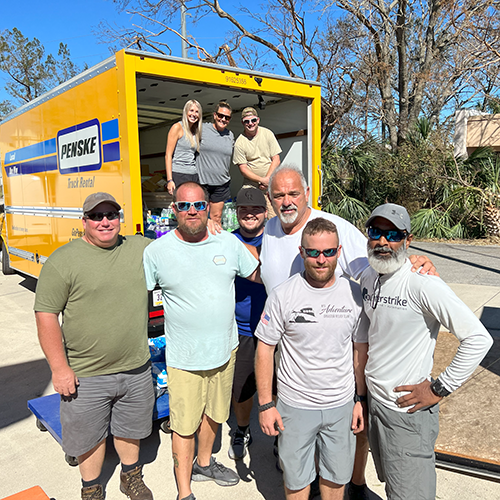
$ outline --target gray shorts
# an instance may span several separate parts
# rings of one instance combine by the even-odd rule
[[[107,436],[110,428],[112,436],[131,439],[144,439],[152,432],[152,414],[155,401],[151,371],[148,363],[146,367],[129,372],[91,377],[79,378],[80,385],[77,390],[77,396],[68,400],[61,399],[60,412],[63,448],[64,452],[71,456],[77,457],[84,454],[93,448]]]
[[[386,489],[387,497],[391,500],[434,500],[436,493],[436,481],[434,448],[439,430],[439,405],[412,414],[395,411],[387,408],[369,396],[369,424],[368,431],[369,441],[379,480],[386,483]]]
[[[301,490],[310,484],[316,477],[315,455],[316,451],[319,459],[319,474],[323,479],[338,484],[345,484],[350,481],[353,469],[355,450],[355,437],[351,428],[354,402],[350,402],[342,407],[324,410],[297,409],[278,400],[277,408],[282,418],[285,430],[279,436],[278,449],[286,487],[291,490]]]

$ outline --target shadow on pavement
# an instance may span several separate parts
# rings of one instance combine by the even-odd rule
[[[27,401],[41,396],[47,387],[51,380],[51,374],[49,366],[45,359],[41,359],[24,363],[0,367],[0,401],[2,401],[2,406],[0,412],[0,429],[29,417],[31,414],[27,407]]]

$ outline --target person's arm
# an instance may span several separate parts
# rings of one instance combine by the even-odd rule
[[[178,140],[182,137],[183,133],[182,127],[180,123],[175,123],[171,128],[168,134],[166,150],[165,156],[165,160],[167,180],[167,188],[168,192],[172,195],[175,189],[175,184],[172,179],[172,160],[174,151]]]
[[[268,190],[269,181],[270,177],[274,171],[280,164],[280,158],[279,154],[278,154],[271,157],[271,163],[265,177],[263,179],[260,183],[259,188],[264,191]]]
[[[272,383],[274,371],[274,356],[275,346],[267,344],[258,339],[255,361],[255,375],[257,387],[259,406],[265,405],[273,402],[272,391]],[[273,406],[263,411],[259,411],[259,421],[262,431],[269,436],[274,436],[278,435],[278,431],[277,426],[282,432],[284,429],[282,419],[277,409]]]
[[[368,343],[354,342],[353,345],[353,356],[355,380],[356,394],[360,396],[366,397],[367,391],[365,379],[365,368],[368,357]],[[366,401],[362,402],[356,402],[354,406],[353,412],[352,429],[355,435],[364,430],[366,425],[367,409]]]
[[[63,342],[63,337],[58,318],[59,314],[36,311],[35,314],[39,340],[40,344],[49,364],[51,369],[53,386],[55,391],[64,396],[69,396],[76,393],[76,388],[79,384],[78,379],[73,371],[69,366],[67,360]]]
[[[419,298],[423,312],[434,318],[456,336],[460,344],[452,361],[448,366],[437,378],[449,394],[459,388],[472,374],[486,355],[493,343],[491,336],[476,316],[456,295],[443,281],[437,278],[426,278],[433,281],[420,290]],[[410,407],[407,413],[412,413],[422,408],[434,405],[443,398],[434,393],[431,388],[431,381],[425,380],[418,384],[400,386],[395,388],[394,392],[410,392],[397,399],[396,403],[402,408]]]
[[[248,164],[244,163],[238,165],[241,173],[245,179],[258,183],[264,182],[265,178],[257,175],[249,168]]]

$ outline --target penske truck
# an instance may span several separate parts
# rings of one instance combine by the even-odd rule
[[[181,118],[183,106],[188,99],[196,99],[202,104],[204,121],[210,121],[215,105],[225,99],[233,109],[233,119],[229,127],[236,137],[243,131],[240,115],[241,110],[249,105],[258,109],[261,125],[274,131],[282,149],[281,161],[298,166],[302,169],[311,188],[311,204],[317,208],[320,194],[321,134],[321,89],[319,83],[254,71],[125,49],[13,112],[0,122],[0,152],[4,199],[4,213],[0,215],[1,233],[2,269],[4,275],[17,271],[37,278],[43,264],[53,251],[71,240],[82,236],[82,203],[89,194],[99,191],[111,193],[122,206],[122,235],[145,233],[145,212],[169,207],[171,200],[162,183],[165,166],[164,159],[168,129]],[[233,197],[244,181],[238,169],[233,165],[231,188]]]

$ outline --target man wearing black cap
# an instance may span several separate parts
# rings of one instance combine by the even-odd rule
[[[147,291],[142,262],[143,251],[150,241],[140,236],[120,236],[120,207],[115,198],[107,193],[99,192],[88,196],[83,205],[83,237],[72,241],[55,251],[44,264],[39,279],[34,307],[40,343],[51,368],[54,389],[61,395],[60,413],[61,417],[63,448],[68,455],[77,457],[82,479],[81,499],[104,500],[104,493],[100,478],[109,428],[114,438],[114,446],[121,460],[120,490],[132,500],[153,500],[152,492],[144,485],[139,457],[140,440],[151,434],[154,397],[147,339]],[[60,313],[63,317],[62,327],[59,323]]]
[[[374,210],[367,222],[369,267],[360,275],[364,311],[370,321],[368,336],[369,350],[365,373],[368,390],[369,420],[369,440],[379,479],[385,483],[388,500],[434,500],[436,488],[434,445],[438,434],[439,420],[439,401],[461,386],[473,373],[492,345],[492,339],[480,321],[440,278],[411,272],[411,264],[406,255],[412,239],[410,218],[405,208],[394,204],[384,204]],[[431,377],[435,345],[441,323],[456,336],[460,345],[452,362],[434,381]]]
[[[248,447],[252,441],[249,426],[251,412],[253,404],[253,397],[256,391],[254,367],[255,349],[257,340],[254,336],[254,332],[257,325],[267,297],[264,285],[237,276],[235,281],[236,297],[236,303],[235,314],[238,327],[239,341],[239,347],[236,357],[232,399],[232,404],[238,426],[232,438],[228,453],[230,458],[236,460],[242,459],[246,455]],[[232,233],[245,244],[255,247],[260,252],[265,221],[267,216],[266,201],[263,192],[253,187],[243,188],[238,192],[236,201],[238,222],[241,227]]]

